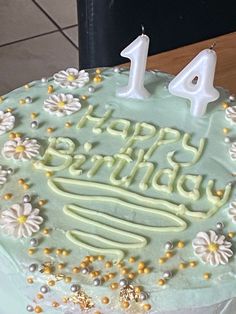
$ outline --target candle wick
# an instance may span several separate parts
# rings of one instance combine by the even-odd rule
[[[216,42],[212,42],[214,43],[210,46],[209,50],[210,48],[211,50],[214,49],[215,45],[216,47]]]
[[[141,23],[141,30],[143,36],[145,33],[145,29],[143,25]]]

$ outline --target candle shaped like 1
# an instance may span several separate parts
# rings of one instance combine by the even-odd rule
[[[208,103],[213,101],[219,98],[219,92],[213,86],[215,70],[216,62],[217,59],[215,51],[212,48],[203,50],[181,71],[169,84],[168,88],[170,93],[174,95],[189,99],[191,102],[191,107],[190,111],[193,116],[200,117],[204,115],[206,111]]]
[[[149,44],[149,37],[143,34],[138,36],[134,41],[121,52],[121,56],[129,58],[131,61],[130,71],[128,85],[121,87],[117,89],[117,96],[129,98],[143,99],[149,97],[149,92],[145,89],[144,84],[144,80]]]

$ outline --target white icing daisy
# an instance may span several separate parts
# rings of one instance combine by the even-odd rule
[[[15,138],[17,139],[7,141],[4,145],[4,146],[2,150],[2,154],[5,158],[23,161],[29,160],[36,157],[39,153],[39,150],[40,146],[37,141],[38,140],[26,138],[25,139],[19,138]]]
[[[89,73],[84,70],[78,71],[77,69],[73,68],[69,68],[65,70],[63,70],[61,71],[55,74],[54,73],[53,79],[54,77],[54,82],[58,84],[62,87],[77,88],[83,87],[89,80]]]
[[[10,209],[4,210],[1,214],[1,225],[4,232],[8,235],[14,236],[15,238],[30,237],[33,233],[38,232],[40,228],[39,225],[43,223],[43,218],[39,214],[39,209],[33,209],[31,203],[25,203],[21,204],[16,204],[12,205]]]
[[[81,104],[78,98],[74,98],[74,96],[70,94],[66,94],[60,93],[62,94],[56,94],[51,96],[47,99],[44,102],[44,110],[50,113],[59,117],[65,116],[66,115],[70,115],[80,110],[81,106]]]
[[[236,142],[233,142],[230,147],[229,149],[229,153],[232,160],[236,160]]]
[[[199,232],[196,237],[192,242],[195,254],[200,257],[201,261],[204,263],[208,263],[213,266],[217,266],[220,264],[224,264],[228,263],[229,259],[233,254],[232,250],[230,249],[232,245],[232,243],[228,241],[226,241],[225,236],[221,234],[218,234],[214,231],[210,230],[209,232]]]
[[[231,216],[233,223],[236,223],[236,202],[231,202],[230,204],[229,211],[229,215]]]
[[[13,129],[15,121],[15,117],[9,112],[4,113],[3,111],[0,111],[0,136],[8,131]]]
[[[3,169],[1,165],[0,166],[0,186],[5,184],[5,183],[7,179],[7,175],[8,175],[7,171]]]
[[[225,118],[231,122],[232,123],[236,123],[236,106],[232,106],[228,107],[225,111]]]

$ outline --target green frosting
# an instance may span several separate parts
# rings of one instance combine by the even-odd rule
[[[217,222],[225,223],[224,233],[236,230],[228,214],[229,203],[235,198],[233,173],[236,165],[230,158],[222,129],[230,127],[221,104],[228,98],[227,92],[220,88],[220,99],[208,105],[207,114],[201,119],[190,116],[190,105],[187,100],[170,95],[167,88],[172,76],[158,72],[147,72],[145,76],[145,86],[151,94],[150,98],[143,100],[124,99],[116,97],[116,87],[127,83],[129,71],[123,70],[118,74],[111,69],[103,69],[101,83],[89,83],[95,86],[95,93],[88,93],[88,84],[79,89],[71,90],[59,87],[51,81],[57,93],[71,93],[81,100],[82,109],[72,115],[61,117],[54,116],[43,110],[43,101],[48,98],[47,85],[40,81],[32,82],[29,90],[22,87],[3,97],[2,110],[12,107],[16,122],[13,132],[20,132],[26,137],[37,139],[41,146],[40,155],[33,161],[18,162],[1,157],[1,165],[5,168],[11,167],[15,170],[2,188],[2,194],[13,193],[11,200],[2,200],[1,209],[6,209],[12,204],[20,202],[25,193],[32,195],[32,204],[36,207],[40,198],[47,201],[40,209],[40,214],[44,219],[44,226],[51,229],[50,235],[43,235],[41,231],[33,236],[39,239],[39,245],[32,256],[27,255],[30,239],[15,240],[0,233],[0,274],[9,272],[9,282],[15,282],[13,295],[22,295],[21,314],[28,303],[32,304],[41,285],[47,283],[47,277],[39,272],[29,273],[28,266],[33,263],[41,264],[50,261],[54,263],[66,261],[65,275],[69,276],[72,269],[87,255],[105,255],[106,259],[114,262],[112,270],[117,272],[116,263],[122,260],[137,272],[137,264],[128,264],[129,256],[136,256],[150,267],[151,273],[137,275],[131,284],[141,286],[151,295],[147,301],[154,310],[167,311],[212,305],[236,296],[235,276],[236,268],[234,257],[225,265],[214,267],[202,263],[194,254],[191,242],[199,231],[215,230]],[[94,286],[91,277],[79,274],[73,277],[72,283],[79,283],[96,305],[97,310],[119,313],[123,312],[119,302],[119,290],[113,291],[109,288],[110,282],[118,282],[125,275],[120,275],[98,287]],[[61,302],[63,296],[71,296],[70,285],[60,281],[39,303],[46,313],[51,314],[70,310],[65,303],[55,310],[50,304],[54,301]],[[162,264],[157,261],[165,255],[165,243],[172,240],[175,245],[180,240],[186,242],[183,249],[174,248],[174,256]],[[174,275],[161,287],[157,283],[165,270],[171,270]],[[67,249],[71,253],[64,258],[56,256],[55,248]],[[197,266],[179,270],[179,263],[187,263],[197,260]],[[31,116],[33,112],[37,113],[38,128],[31,128]],[[18,182],[21,177],[31,186],[26,192]],[[7,308],[12,296],[4,295],[1,306]],[[136,304],[130,313],[143,313],[142,305]],[[108,296],[112,302],[108,306],[101,303],[102,296]],[[19,100],[31,96],[32,103],[20,105]],[[45,256],[42,250],[47,247],[55,250],[50,256]],[[0,136],[1,147],[8,139],[8,133]],[[29,276],[34,277],[34,284],[30,285],[25,282]],[[211,280],[203,280],[203,273],[211,273]],[[102,269],[103,274],[107,272],[101,261],[97,267]],[[223,190],[222,195],[216,195],[216,190]],[[49,127],[53,128],[53,133],[46,132]],[[27,295],[28,301],[23,301],[23,295]],[[91,79],[95,72],[90,70]],[[64,127],[69,122],[69,127]]]

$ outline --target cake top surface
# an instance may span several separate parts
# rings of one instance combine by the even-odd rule
[[[235,279],[236,263],[233,255],[236,208],[234,201],[235,144],[229,140],[234,137],[235,108],[226,91],[220,88],[220,99],[208,105],[207,114],[201,118],[190,116],[189,101],[169,94],[167,86],[173,76],[156,71],[145,72],[145,85],[152,96],[142,101],[116,97],[116,88],[127,83],[129,71],[106,68],[101,70],[77,73],[70,70],[55,74],[54,79],[35,81],[4,96],[2,100],[0,118],[0,141],[2,149],[0,180],[2,189],[0,250],[4,261],[0,269],[10,274],[17,270],[22,272],[32,300],[36,298],[37,305],[54,313],[54,308],[66,310],[78,306],[73,300],[79,292],[92,314],[96,309],[106,312],[112,309],[118,313],[129,303],[128,313],[141,313],[149,310],[147,303],[154,309],[169,310],[210,305],[236,296]],[[48,290],[43,301],[36,296],[45,285]],[[80,285],[81,290],[73,290],[72,286]],[[33,265],[35,269],[31,272],[28,267]],[[139,286],[144,290],[140,297]],[[4,231],[12,236],[4,235]]]

